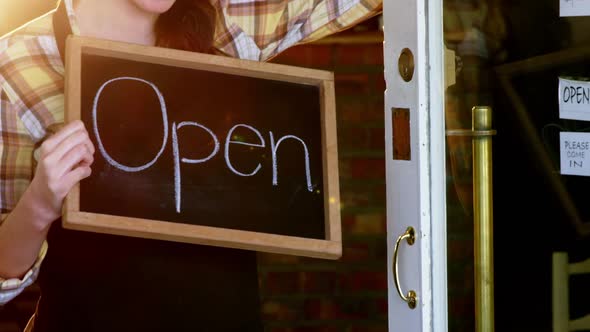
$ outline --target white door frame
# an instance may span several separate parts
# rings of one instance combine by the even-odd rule
[[[384,58],[387,89],[385,93],[385,106],[387,210],[389,304],[389,331],[418,332],[448,331],[447,314],[446,193],[444,99],[443,19],[442,0],[384,0]],[[411,160],[393,160],[392,117],[392,108],[406,108],[410,110],[410,138]],[[417,291],[418,307],[412,310],[397,294],[392,272],[393,249],[398,237],[403,234],[409,225],[416,230],[416,243],[412,246],[402,243],[399,253],[399,276],[401,288],[406,292],[411,289]],[[415,69],[413,78],[409,83],[403,80],[398,69],[398,60],[404,48],[409,48],[414,56]]]

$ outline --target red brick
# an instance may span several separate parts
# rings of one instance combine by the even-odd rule
[[[354,123],[361,123],[366,116],[365,113],[367,109],[367,102],[362,99],[357,100],[349,101],[345,103],[339,103],[337,106],[337,114],[338,120],[351,124]]]
[[[382,237],[383,235],[382,241],[377,242],[377,244],[374,249],[374,257],[376,261],[380,262],[384,262],[388,261],[387,244],[386,237],[386,233],[382,234]]]
[[[354,190],[341,190],[341,202],[343,208],[349,208],[368,207],[371,202],[371,197],[367,192]]]
[[[340,332],[342,331],[338,328],[329,326],[307,326],[303,327],[291,327],[283,328],[285,327],[277,328],[272,328],[268,329],[268,331],[273,332]]]
[[[320,293],[329,294],[333,292],[337,286],[337,276],[336,272],[326,271],[315,271],[311,272],[299,272],[299,288],[301,292],[308,293]]]
[[[383,183],[378,185],[373,188],[373,201],[374,205],[380,204],[379,205],[385,206],[386,198],[386,187],[385,183]]]
[[[302,327],[296,327],[289,331],[296,332],[342,332],[339,328],[331,326],[306,326]]]
[[[339,171],[339,175],[340,179],[351,179],[352,177],[352,161],[351,159],[347,159],[339,158],[338,163]]]
[[[336,82],[347,83],[353,83],[365,85],[369,83],[369,73],[364,72],[360,71],[360,72],[351,73],[339,72],[335,72],[334,74],[334,78]]]
[[[264,253],[260,252],[258,255],[258,263],[261,265],[290,265],[297,264],[300,260],[299,256]]]
[[[359,235],[381,235],[386,234],[386,216],[382,213],[366,213],[364,214],[358,214],[352,217],[348,217],[343,220],[342,224],[343,230],[346,234]]]
[[[337,96],[348,95],[358,95],[367,94],[369,90],[369,73],[335,73],[335,90]]]
[[[290,305],[277,301],[269,300],[262,303],[261,310],[262,317],[266,320],[281,321],[293,321],[301,319],[301,307],[297,305]]]
[[[386,82],[384,77],[383,74],[375,74],[377,75],[372,75],[371,79],[372,87],[372,92],[376,94],[384,95],[384,93],[386,89]]]
[[[364,63],[364,58],[363,45],[340,45],[336,48],[335,57],[335,61],[336,65],[360,65]]]
[[[305,46],[297,46],[289,49],[284,52],[276,57],[270,62],[290,65],[299,66],[309,66],[309,57],[310,51],[309,47]]]
[[[342,276],[340,282],[341,291],[350,292],[375,291],[387,291],[388,287],[387,277],[387,273],[384,271],[358,271],[356,272],[348,273]]]
[[[343,247],[343,255],[341,261],[346,263],[361,262],[369,260],[370,256],[370,249],[368,244],[364,243],[356,243],[352,244],[345,244]]]
[[[377,310],[381,318],[388,318],[389,314],[389,309],[388,311],[389,306],[388,305],[388,301],[387,297],[383,297],[385,298],[378,299],[376,300],[376,304]]]
[[[373,304],[372,300],[363,300],[348,298],[324,298],[322,299],[312,299],[306,300],[304,305],[305,317],[310,320],[350,320],[367,319],[370,315]]]
[[[384,60],[383,43],[378,44],[369,44],[364,47],[364,64],[371,65],[384,65]]]
[[[321,326],[317,327],[305,327],[297,328],[295,332],[339,332],[341,331],[339,328],[330,326]]]
[[[271,294],[281,294],[296,293],[298,289],[298,277],[297,273],[289,272],[268,272],[266,280],[264,287],[266,291]]]
[[[351,162],[351,174],[353,178],[358,179],[385,179],[385,160],[380,158],[374,158],[370,159],[366,158],[364,159],[353,159]]]
[[[377,122],[384,123],[384,116],[385,110],[383,97],[378,99],[367,103],[367,107],[362,114],[362,120],[364,121]]]
[[[334,58],[334,45],[313,45],[309,47],[311,51],[310,54],[311,58],[310,59],[310,63],[312,67],[329,69],[333,66]]]
[[[386,322],[383,323],[379,325],[365,326],[354,326],[348,331],[353,332],[386,332],[388,331],[388,327]]]
[[[347,216],[342,216],[341,222],[344,234],[345,233],[350,233],[350,230],[353,229],[356,223],[356,216],[350,215],[345,215]]]
[[[384,150],[385,148],[385,130],[382,126],[377,128],[371,128],[369,131],[369,148],[374,149]]]
[[[297,66],[317,68],[327,70],[332,70],[334,55],[334,45],[315,45],[311,44],[309,45],[304,45],[296,46],[287,50],[272,60],[271,62]]]
[[[309,320],[333,320],[339,318],[338,308],[336,304],[331,300],[325,299],[312,299],[305,301],[304,307],[305,313],[305,318]]]
[[[291,64],[295,61],[300,61],[300,59],[298,59],[296,54],[292,53],[291,49],[282,53],[271,60],[269,62],[273,63],[282,64]]]
[[[340,313],[340,319],[352,321],[353,320],[368,320],[373,314],[375,303],[374,299],[362,298],[353,298],[344,300],[339,303]]]
[[[357,126],[347,126],[338,129],[338,138],[339,146],[343,149],[365,149],[370,147],[370,139],[372,139],[370,131],[366,128],[362,128]],[[356,116],[360,117],[362,110],[351,110],[351,112],[355,112],[349,116],[353,117]]]

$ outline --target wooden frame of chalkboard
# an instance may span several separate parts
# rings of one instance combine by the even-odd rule
[[[84,71],[110,71],[110,67],[101,67],[92,63],[91,69],[85,69],[85,59],[98,59],[107,63],[119,61],[123,68],[138,66],[152,66],[172,73],[180,70],[179,75],[193,72],[200,75],[224,75],[230,78],[253,80],[254,84],[286,84],[296,90],[296,86],[313,87],[319,96],[317,120],[318,133],[321,143],[317,148],[321,161],[319,170],[321,181],[313,190],[319,198],[313,203],[320,207],[315,213],[321,215],[321,231],[308,236],[306,232],[286,233],[276,227],[267,233],[264,229],[241,229],[237,227],[219,227],[199,221],[152,219],[151,215],[138,217],[132,214],[127,215],[102,211],[90,211],[84,207],[99,204],[101,199],[87,198],[95,202],[84,203],[84,196],[101,190],[93,187],[85,191],[86,179],[72,189],[65,201],[62,221],[64,228],[101,233],[198,244],[329,259],[340,258],[342,251],[339,186],[334,84],[333,73],[324,71],[217,56],[74,36],[67,39],[65,90],[65,107],[66,121],[83,120],[91,136],[93,127],[83,115],[87,106],[83,101],[85,90],[92,80]],[[97,148],[92,176],[96,174],[95,165],[101,157]],[[274,145],[273,135],[270,131],[271,145],[274,153],[281,141]],[[244,144],[231,141],[228,133],[226,144],[226,157],[229,143]],[[170,130],[175,134],[182,124],[191,124],[185,121]],[[280,223],[283,217],[275,217],[273,222]],[[115,167],[105,165],[106,173]],[[278,212],[288,217],[289,211]],[[308,189],[312,191],[308,174]],[[295,214],[304,207],[291,211]],[[263,219],[266,217],[256,217],[254,221]],[[244,200],[251,195],[241,195]],[[101,94],[104,84],[96,95]],[[259,148],[263,145],[249,144]],[[228,207],[219,210],[234,210]],[[273,165],[276,173],[276,161]]]

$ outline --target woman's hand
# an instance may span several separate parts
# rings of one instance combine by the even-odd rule
[[[35,175],[29,188],[33,198],[33,204],[43,219],[38,221],[43,228],[48,227],[52,222],[60,217],[63,201],[66,196],[74,185],[91,174],[91,165],[94,161],[93,156],[95,149],[84,126],[81,121],[75,121],[68,124],[44,141],[40,149],[40,155]]]

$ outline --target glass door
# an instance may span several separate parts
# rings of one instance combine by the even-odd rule
[[[495,331],[554,331],[554,325],[561,321],[575,320],[590,312],[590,279],[582,275],[569,276],[563,269],[567,265],[590,258],[590,205],[588,201],[590,186],[590,153],[587,149],[590,141],[590,32],[590,1],[542,0],[443,0],[444,43],[452,64],[447,72],[450,82],[445,91],[447,201],[448,331],[475,331],[483,319],[477,288],[489,282],[493,284]],[[492,110],[492,127],[498,132],[493,138],[493,229],[486,231],[483,238],[493,241],[493,280],[477,279],[476,272],[481,261],[474,257],[482,244],[476,235],[473,172],[478,166],[473,164],[472,137],[450,135],[456,130],[472,128],[472,110],[474,106],[489,106]]]

